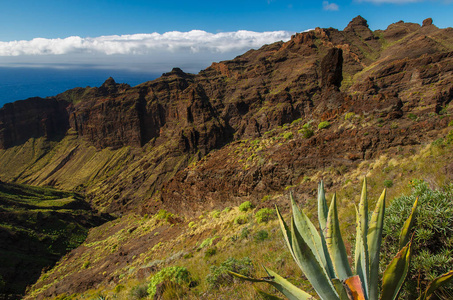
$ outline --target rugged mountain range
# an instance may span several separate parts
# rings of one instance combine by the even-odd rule
[[[220,208],[248,200],[259,202],[266,195],[281,192],[292,186],[298,194],[311,194],[315,185],[305,179],[320,177],[327,169],[333,176],[327,187],[341,182],[341,174],[356,167],[363,161],[410,150],[408,146],[428,143],[444,135],[451,119],[453,92],[453,28],[439,29],[427,18],[422,25],[400,21],[383,30],[370,31],[366,20],[359,16],[352,20],[344,30],[317,28],[311,31],[296,34],[287,42],[278,42],[246,53],[231,60],[213,64],[198,74],[188,74],[177,68],[155,80],[134,87],[116,83],[111,77],[99,88],[76,88],[46,99],[34,98],[7,104],[0,110],[0,180],[39,186],[49,186],[83,193],[94,208],[118,217],[131,212],[152,214],[163,208],[182,216],[192,216],[203,210]]]

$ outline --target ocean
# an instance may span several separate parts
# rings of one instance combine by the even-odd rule
[[[120,70],[90,69],[77,69],[33,68],[10,68],[0,67],[0,108],[6,103],[38,96],[41,97],[53,96],[76,87],[99,87],[108,77],[113,77],[117,83],[126,83],[132,86],[158,78],[161,74]]]

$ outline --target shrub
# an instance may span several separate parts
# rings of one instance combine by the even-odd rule
[[[275,210],[268,208],[261,208],[255,215],[255,219],[257,223],[266,223],[276,217]]]
[[[231,284],[235,279],[227,272],[230,271],[246,276],[252,275],[253,270],[253,266],[250,258],[246,257],[239,260],[230,257],[218,266],[211,266],[210,271],[206,278],[207,282],[211,288],[215,288],[219,287],[223,285]]]
[[[90,261],[85,261],[82,266],[81,269],[87,269],[90,265]]]
[[[414,120],[414,121],[418,119],[418,118],[415,114],[411,113],[409,113],[408,116],[409,119]]]
[[[307,139],[313,136],[314,134],[314,133],[313,129],[309,128],[303,128],[298,131],[305,139]]]
[[[344,119],[347,120],[348,120],[354,117],[355,115],[355,113],[353,112],[349,112],[345,114]]]
[[[196,225],[195,222],[191,221],[192,222],[189,222],[188,226],[189,228],[193,228],[197,226]]]
[[[205,258],[211,257],[212,256],[216,254],[217,252],[217,248],[213,247],[211,248],[206,249],[205,254]]]
[[[148,295],[147,288],[148,288],[146,284],[141,284],[143,285],[134,286],[129,293],[129,295],[131,298],[140,299],[146,298]]]
[[[241,212],[245,212],[249,210],[254,208],[254,206],[250,201],[246,201],[241,204],[240,203],[239,209]]]
[[[254,236],[254,240],[257,242],[263,241],[267,239],[268,239],[269,235],[267,231],[265,230],[261,230],[257,232],[256,232]]]
[[[242,235],[240,235],[242,239],[243,239],[247,238],[250,233],[250,232],[249,228],[246,227],[242,229],[241,234]]]
[[[156,214],[156,218],[160,220],[163,220],[168,221],[168,219],[174,216],[173,214],[169,212],[164,209],[162,209]]]
[[[287,132],[283,134],[283,138],[287,140],[293,138],[293,133],[291,132]]]
[[[385,187],[389,188],[393,186],[393,181],[391,180],[384,180],[383,184],[384,184]]]
[[[453,120],[449,122],[448,125],[449,126],[453,126]]]
[[[215,218],[219,218],[221,213],[219,210],[214,210],[212,213],[212,217]]]
[[[398,235],[394,228],[400,228],[409,214],[414,201],[418,196],[418,209],[415,227],[412,262],[406,283],[402,290],[402,296],[410,299],[414,299],[418,297],[419,289],[424,290],[428,282],[439,275],[447,272],[453,263],[453,183],[441,190],[431,190],[426,182],[414,179],[411,183],[412,191],[411,195],[399,197],[393,200],[387,211],[387,216],[383,231],[385,239],[382,263],[388,262],[387,253],[393,253],[398,246]],[[453,295],[453,286],[450,285],[447,291]]]
[[[206,238],[201,244],[199,248],[203,248],[209,246],[211,246],[215,237],[211,238]]]
[[[330,127],[331,124],[327,121],[323,121],[318,124],[318,129],[324,129]]]
[[[148,285],[147,292],[150,298],[154,297],[156,290],[157,285],[165,281],[172,282],[181,285],[187,284],[190,282],[191,278],[190,272],[184,267],[174,266],[172,267],[167,267],[158,272],[154,275],[152,277]]]
[[[119,284],[115,286],[114,291],[115,293],[119,293],[126,288],[125,287],[125,286],[121,284]]]
[[[248,219],[247,215],[241,215],[237,216],[234,220],[234,224],[241,225],[248,223]]]

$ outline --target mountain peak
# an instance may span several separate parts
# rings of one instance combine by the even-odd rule
[[[101,87],[104,87],[115,86],[116,84],[115,80],[111,77],[109,77],[102,85]]]
[[[367,21],[367,20],[362,17],[363,16],[358,15],[358,16],[352,19],[344,30],[345,31],[354,31],[355,28],[360,27],[364,27],[369,28]]]

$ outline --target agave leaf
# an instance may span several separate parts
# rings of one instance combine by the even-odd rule
[[[290,197],[292,206],[293,216],[296,227],[298,231],[304,240],[321,263],[326,272],[329,276],[331,278],[335,277],[332,268],[332,264],[328,255],[325,255],[322,242],[321,237],[314,225],[302,210],[298,208],[298,207],[291,193],[290,192]]]
[[[365,260],[366,260],[362,230],[359,213],[357,210],[357,207],[355,207],[356,211],[356,235],[355,258],[355,272],[360,280],[358,281],[363,284],[362,289],[366,291],[366,284],[365,286],[367,276],[366,273],[366,264]]]
[[[255,287],[255,290],[263,299],[268,300],[283,300],[283,299],[276,296],[263,291],[264,290],[259,289]]]
[[[380,252],[382,240],[382,235],[384,220],[385,210],[385,206],[386,190],[384,189],[377,203],[369,224],[367,239],[368,244],[369,258],[370,277],[369,278],[369,292],[368,296],[369,300],[378,300],[379,290],[379,264]]]
[[[247,281],[256,282],[265,282],[270,284],[274,286],[278,290],[284,294],[288,299],[293,300],[315,300],[315,298],[309,294],[298,288],[285,279],[274,272],[270,270],[265,268],[266,272],[270,275],[269,279],[257,279],[246,276],[233,272],[229,271],[228,273],[236,277]]]
[[[320,231],[324,231],[326,227],[328,212],[328,208],[325,196],[324,185],[323,181],[321,181],[318,186],[318,219],[320,227]]]
[[[409,240],[410,236],[410,232],[414,223],[415,219],[416,209],[418,202],[418,198],[417,198],[414,203],[411,212],[409,216],[403,225],[403,227],[400,235],[399,248],[401,249],[406,245]]]
[[[320,255],[324,257],[323,263],[326,270],[331,279],[335,277],[335,273],[332,261],[328,251],[326,240],[326,228],[328,213],[328,209],[327,202],[325,196],[324,185],[322,180],[318,186],[318,218],[320,230],[320,237],[321,241],[322,251],[319,251]]]
[[[358,275],[349,278],[344,281],[344,286],[345,284],[348,294],[349,298],[352,300],[364,300],[366,299],[366,295],[363,289],[363,285]]]
[[[326,236],[326,240],[327,246],[333,265],[336,274],[338,279],[343,280],[352,276],[352,272],[348,260],[346,250],[341,234],[339,225],[337,208],[336,203],[336,194],[334,194],[329,210],[327,222],[326,227],[327,231]]]
[[[346,289],[342,282],[337,278],[333,278],[332,281],[333,284],[339,296],[340,300],[350,300],[350,298]]]
[[[430,283],[423,294],[417,299],[422,300],[426,300],[430,299],[434,292],[439,288],[447,284],[451,281],[453,280],[453,270],[450,271],[436,278],[432,281]]]
[[[297,263],[317,293],[321,298],[330,300],[339,299],[337,294],[325,270],[316,256],[312,251],[297,229],[294,221],[292,219],[291,228],[293,252]]]
[[[357,275],[359,275],[365,292],[368,294],[369,286],[368,277],[369,279],[369,263],[367,242],[368,222],[368,211],[367,188],[367,181],[365,176],[363,183],[361,197],[359,204],[359,209],[357,215],[356,235],[355,262],[356,271]]]
[[[385,300],[390,300],[397,299],[400,290],[406,278],[409,269],[411,253],[411,247],[412,241],[400,250],[387,267],[383,275],[382,282],[382,293],[380,299]]]
[[[288,248],[290,252],[293,257],[293,258],[297,263],[297,260],[293,252],[292,245],[292,240],[291,233],[289,229],[289,228],[281,215],[281,214],[277,206],[276,205],[276,210],[280,225],[281,229],[281,231],[287,244]]]

